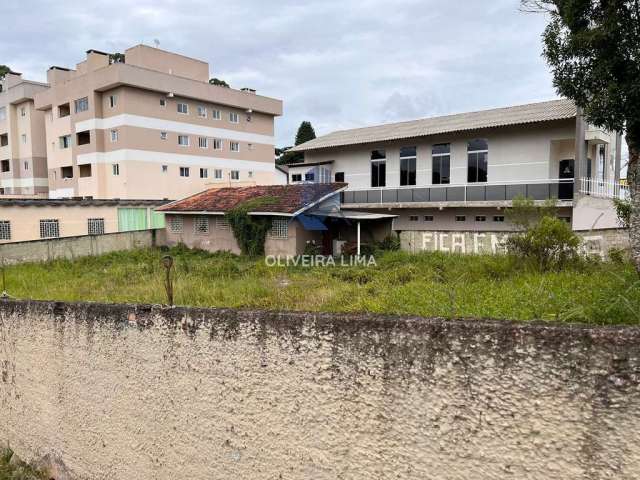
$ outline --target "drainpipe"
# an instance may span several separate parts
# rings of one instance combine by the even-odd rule
[[[578,107],[576,116],[575,147],[574,176],[574,202],[580,194],[580,188],[581,180],[584,176],[583,170],[586,168],[587,147],[587,143],[585,139],[586,133],[586,123],[583,116],[583,110]]]
[[[357,256],[359,257],[361,253],[361,228],[360,221],[358,221],[357,224]]]

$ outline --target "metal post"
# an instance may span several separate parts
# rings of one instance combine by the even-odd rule
[[[357,224],[357,256],[359,257],[361,253],[361,228],[360,221],[358,221]]]

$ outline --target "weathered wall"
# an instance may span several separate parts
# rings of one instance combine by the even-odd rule
[[[115,251],[129,250],[165,244],[165,229],[152,230],[132,231],[89,236],[87,235],[75,237],[57,238],[42,240],[0,244],[0,258],[7,264],[26,262],[46,261],[58,258],[64,258],[71,259],[84,256],[97,255]]]
[[[145,306],[9,302],[0,303],[1,336],[0,435],[25,459],[54,451],[77,478],[96,479],[422,479],[636,479],[640,471],[640,328],[590,328],[483,321],[445,321],[434,319],[193,309],[160,310]]]

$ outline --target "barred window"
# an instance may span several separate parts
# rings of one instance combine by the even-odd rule
[[[230,226],[228,222],[224,216],[218,216],[220,217],[216,217],[215,221],[216,229],[221,230],[230,230]]]
[[[270,235],[273,238],[277,238],[284,239],[288,238],[288,220],[285,218],[272,218],[272,225]]]
[[[84,97],[74,101],[75,109],[75,113],[79,113],[82,112],[87,111],[89,107],[88,102],[88,97]]]
[[[183,231],[183,217],[181,216],[172,216],[171,215],[169,224],[170,230],[173,233],[182,233]]]
[[[208,138],[206,137],[199,137],[198,139],[199,147],[202,148],[208,148]]]
[[[208,217],[204,216],[197,216],[194,220],[194,234],[209,234],[209,221]]]
[[[0,240],[11,240],[11,225],[10,221],[0,221]]]
[[[88,227],[87,227],[89,235],[101,235],[105,233],[104,224],[104,218],[90,218],[86,221],[88,221]]]
[[[58,219],[40,219],[40,238],[56,238],[60,236],[59,223]]]

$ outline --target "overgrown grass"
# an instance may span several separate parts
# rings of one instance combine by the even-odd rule
[[[43,480],[47,478],[47,476],[45,472],[26,463],[18,459],[10,448],[3,448],[0,452],[0,480]]]
[[[434,253],[412,255],[404,252],[388,252],[377,255],[377,267],[268,267],[262,259],[250,259],[225,253],[214,254],[177,247],[167,251],[147,249],[76,259],[6,267],[7,291],[16,298],[79,301],[166,303],[163,281],[164,271],[159,259],[169,252],[175,259],[175,303],[181,305],[345,312],[371,312],[428,316],[490,318],[609,324],[640,324],[640,282],[631,265],[624,262],[582,261],[560,272],[541,272],[511,256],[468,256]]]

